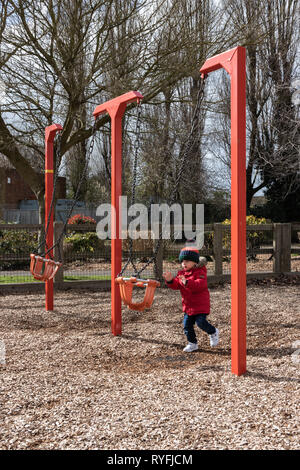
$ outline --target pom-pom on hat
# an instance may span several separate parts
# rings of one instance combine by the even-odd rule
[[[185,246],[180,252],[179,257],[179,261],[181,262],[184,260],[192,261],[196,263],[197,265],[199,262],[199,253],[198,249],[193,246]]]

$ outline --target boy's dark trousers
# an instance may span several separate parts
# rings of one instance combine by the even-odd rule
[[[194,324],[196,323],[198,327],[210,335],[215,333],[216,330],[214,326],[209,323],[206,318],[208,314],[187,315],[185,312],[183,322],[184,332],[187,337],[188,342],[193,343],[197,343],[197,341],[194,329]]]

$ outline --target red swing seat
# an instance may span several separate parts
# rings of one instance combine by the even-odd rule
[[[31,260],[30,265],[30,269],[31,273],[35,279],[42,281],[47,281],[53,279],[59,268],[62,264],[51,259],[47,259],[35,254],[30,255]]]
[[[138,311],[142,311],[146,309],[150,308],[153,302],[155,289],[160,286],[159,282],[155,280],[149,280],[138,279],[134,277],[128,278],[119,277],[114,281],[119,284],[121,297],[124,303],[129,309]],[[145,288],[146,288],[144,297],[143,301],[134,303],[132,300],[133,287],[135,286]]]

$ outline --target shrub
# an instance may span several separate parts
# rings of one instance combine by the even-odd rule
[[[212,250],[213,250],[213,246],[214,232],[205,232],[204,235],[204,244],[203,248],[204,248],[209,251]]]
[[[37,241],[37,233],[33,233],[25,230],[1,230],[0,249],[0,253],[4,255],[7,254],[29,254],[36,249]]]
[[[96,223],[96,221],[91,217],[79,214],[76,214],[68,219],[68,224],[71,225],[95,225]]]
[[[1,262],[0,269],[8,269],[17,268],[29,265],[29,257],[30,253],[35,251],[37,246],[38,236],[37,232],[32,232],[24,230],[1,230],[0,247],[0,255],[4,258]],[[18,259],[19,258],[23,258],[28,256],[28,260]],[[10,260],[5,258],[10,258],[15,258]]]
[[[141,253],[145,252],[149,252],[153,250],[153,240],[149,238],[150,239],[140,239],[132,240],[132,249],[134,253],[138,252]],[[129,251],[130,247],[130,240],[129,238],[122,240],[122,250],[125,251]]]
[[[98,251],[104,249],[104,242],[100,240],[95,232],[83,232],[82,230],[78,230],[74,229],[64,240],[64,254],[69,255],[84,254],[89,255]],[[91,217],[80,214],[76,214],[68,219],[68,225],[96,225],[96,221]]]
[[[99,239],[95,232],[88,232],[82,233],[74,233],[67,237],[66,237],[64,241],[65,245],[65,251],[64,249],[65,254],[91,254],[104,249],[104,241]]]
[[[250,252],[250,258],[255,259],[256,255],[254,252],[254,249],[259,247],[264,240],[267,235],[267,232],[261,231],[252,231],[247,232],[247,247]],[[246,225],[259,225],[266,224],[267,220],[263,217],[260,218],[253,215],[246,216]],[[228,249],[230,248],[231,233],[229,231],[225,231],[223,238],[223,246]],[[226,218],[222,223],[226,225],[231,225],[231,220]]]
[[[133,253],[142,254],[152,254],[152,253],[155,248],[156,244],[158,241],[151,238],[149,233],[149,238],[132,240],[132,249]],[[160,241],[160,246],[164,245],[164,249],[170,249],[172,250],[174,246],[174,242],[170,241],[172,240],[166,240],[164,239]],[[130,247],[130,238],[125,238],[127,239],[122,240],[122,250],[125,252],[129,251]]]
[[[269,241],[270,233],[272,237],[272,232],[266,231],[261,231],[252,231],[247,232],[247,247],[250,252],[250,257],[255,258],[254,248],[259,246],[264,241]],[[246,216],[246,225],[259,225],[269,223],[265,218],[259,218],[252,215]],[[204,247],[208,250],[213,250],[214,232],[205,232],[204,237]],[[229,250],[231,246],[231,230],[223,230],[223,234],[222,241],[223,249]],[[225,219],[221,224],[227,225],[231,225],[231,219]]]

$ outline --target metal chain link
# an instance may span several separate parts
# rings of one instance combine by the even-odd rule
[[[194,134],[197,127],[200,111],[204,97],[204,91],[206,76],[200,78],[200,85],[197,96],[197,100],[191,123],[191,129],[183,147],[181,154],[179,155],[180,165],[178,173],[172,193],[171,192],[170,205],[171,205],[175,202],[179,186],[188,156],[195,142],[196,137],[193,139]],[[163,231],[166,221],[167,214],[159,230],[159,236],[153,255],[143,266],[140,270],[137,269],[132,260],[133,252],[132,254],[133,241],[130,237],[129,246],[129,257],[121,272],[120,272],[118,276],[123,274],[129,263],[131,263],[135,272],[134,276],[139,277],[142,272],[153,262],[156,275],[158,273],[157,256],[163,238]],[[141,114],[139,105],[136,128],[137,130],[137,135],[135,143],[135,153],[133,174],[132,197],[132,204],[134,204],[135,198],[136,177],[137,167],[137,157],[139,148],[140,130],[140,118]]]
[[[133,172],[132,183],[131,196],[131,206],[135,204],[135,200],[137,179],[137,170],[138,154],[140,146],[141,121],[141,114],[142,110],[140,101],[138,101],[136,106],[137,112],[136,124],[136,128],[135,132],[136,136],[134,144],[134,149]],[[133,240],[130,236],[129,241],[129,256],[127,261],[121,271],[117,277],[122,276],[126,269],[129,264],[131,264],[135,272],[134,276],[138,278],[138,270],[133,260]]]
[[[63,237],[66,233],[69,218],[70,218],[73,210],[75,206],[78,201],[79,193],[80,189],[86,175],[89,164],[93,151],[95,140],[97,128],[97,118],[96,118],[93,125],[92,132],[92,136],[89,147],[83,171],[77,187],[75,195],[73,199],[73,202],[70,208],[64,224],[60,235],[54,245],[45,252],[44,257],[57,246],[60,247],[60,242]],[[56,153],[56,157],[62,158],[60,150],[60,144],[56,151],[60,153]],[[55,188],[53,186],[53,194],[52,198],[54,201]],[[59,258],[61,258],[60,248],[59,250]]]
[[[201,79],[200,85],[197,97],[197,101],[194,113],[192,119],[192,123],[191,130],[186,140],[185,144],[183,148],[182,157],[180,154],[179,158],[181,158],[181,163],[177,178],[175,182],[174,188],[171,194],[170,205],[172,205],[175,201],[184,168],[191,149],[194,144],[195,140],[192,140],[197,124],[200,111],[204,96],[204,88],[206,76]],[[165,218],[161,225],[159,233],[159,238],[153,255],[138,273],[139,274],[145,270],[148,265],[154,262],[156,274],[158,272],[157,259],[157,255],[160,248],[163,235],[163,229],[165,225],[166,221],[167,213]]]
[[[134,155],[133,176],[132,183],[132,193],[131,204],[132,206],[135,202],[135,192],[137,180],[137,170],[138,154],[140,146],[141,123],[141,112],[142,110],[140,100],[137,104],[137,109],[136,130],[136,137],[134,145],[135,152]]]
[[[188,136],[184,145],[182,153],[183,155],[178,157],[181,158],[181,163],[178,174],[172,194],[171,199],[171,204],[175,202],[176,198],[176,194],[177,194],[183,171],[184,171],[186,161],[191,149],[195,143],[196,137],[193,139],[194,134],[198,123],[199,118],[199,114],[204,97],[204,91],[206,76],[200,79],[201,80],[199,90],[197,96],[197,100],[195,109],[192,117],[192,121],[191,130]]]

